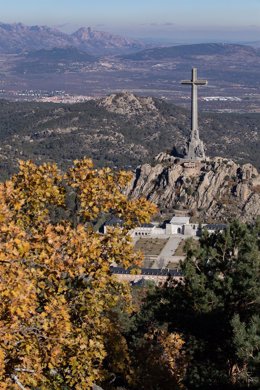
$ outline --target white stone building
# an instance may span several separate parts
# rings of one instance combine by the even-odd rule
[[[152,223],[148,224],[144,224],[143,226],[135,228],[132,232],[132,237],[149,237],[161,236],[169,237],[175,235],[181,235],[185,237],[197,237],[201,235],[203,229],[207,230],[209,233],[213,233],[217,231],[221,231],[227,226],[223,224],[206,224],[190,223],[190,216],[173,216],[169,223],[166,223],[165,228],[161,228],[156,225]]]

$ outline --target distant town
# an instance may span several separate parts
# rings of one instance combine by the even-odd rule
[[[188,108],[190,99],[178,82],[185,77],[190,66],[198,67],[201,71],[211,82],[199,97],[199,108],[204,111],[246,113],[255,113],[260,112],[259,73],[260,57],[257,50],[247,46],[239,45],[205,44],[197,45],[158,48],[141,51],[136,48],[136,53],[131,54],[123,52],[119,55],[104,54],[88,58],[88,54],[72,49],[54,49],[12,54],[0,53],[0,98],[12,100],[53,102],[62,103],[76,103],[98,98],[123,91],[128,91],[141,96],[150,96],[166,100],[180,106]],[[186,54],[191,50],[192,54]]]
[[[72,104],[85,102],[91,100],[96,100],[107,95],[101,92],[90,95],[68,93],[64,90],[50,90],[50,91],[38,89],[12,90],[0,89],[0,99],[5,99],[13,101],[30,101]],[[216,95],[199,97],[200,107],[206,111],[225,112],[260,112],[260,109],[256,102],[260,102],[260,94],[256,93],[247,93],[243,96],[214,96]],[[154,90],[152,91],[155,96],[185,107],[186,109],[189,105],[190,97],[176,90],[174,95],[172,91],[168,93]],[[144,95],[146,91],[144,90],[133,90],[134,94]],[[116,90],[115,92],[120,92]]]

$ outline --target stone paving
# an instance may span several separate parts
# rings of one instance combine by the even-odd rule
[[[190,237],[180,234],[163,236],[159,235],[157,236],[153,235],[148,238],[141,238],[143,248],[146,247],[143,251],[145,255],[142,265],[144,268],[155,269],[161,269],[168,268],[173,269],[178,268],[179,261],[185,259],[185,255],[182,253],[175,254],[181,242]],[[157,250],[160,246],[161,248],[159,252],[153,250],[149,251],[149,246],[151,243],[151,241],[161,241],[161,244],[159,244]],[[138,244],[137,246],[138,239],[135,240],[135,248],[142,249]],[[193,237],[194,240],[198,239],[198,237]],[[145,245],[147,239],[147,246]]]
[[[155,261],[152,267],[153,268],[167,268],[168,263],[174,261],[174,256],[175,252],[183,238],[183,236],[181,235],[170,236],[166,244],[163,248],[158,257],[157,261]]]

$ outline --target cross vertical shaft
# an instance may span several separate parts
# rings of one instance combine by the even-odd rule
[[[192,94],[191,98],[192,110],[191,122],[192,120],[191,127],[193,132],[197,131],[198,129],[198,94],[196,82],[197,80],[197,70],[198,69],[194,68],[192,70],[192,80],[191,78],[192,84]]]
[[[199,137],[198,118],[198,92],[197,90],[198,86],[207,84],[207,80],[199,80],[197,77],[197,68],[192,68],[191,80],[185,80],[180,83],[187,85],[191,85],[191,130],[190,139],[188,145],[187,158],[196,160],[197,159],[204,158],[205,156],[203,144]]]
[[[197,89],[198,85],[205,85],[207,84],[207,80],[201,80],[197,79],[197,68],[192,68],[192,75],[191,80],[185,80],[181,82],[182,84],[187,85],[191,85],[191,107],[192,111],[191,120],[191,130],[194,132],[198,131],[198,94]]]

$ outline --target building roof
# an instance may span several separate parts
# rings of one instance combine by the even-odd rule
[[[190,217],[184,216],[175,216],[170,220],[170,224],[179,225],[184,225],[189,224],[190,221]]]
[[[120,218],[114,217],[110,217],[112,218],[105,222],[106,227],[107,226],[122,226],[123,222]]]
[[[163,268],[159,269],[143,268],[142,269],[141,267],[139,275],[138,273],[137,276],[142,275],[146,275],[165,276],[173,276],[177,277],[178,276],[182,276],[182,272],[178,270],[174,269],[167,269]],[[114,274],[131,274],[131,268],[125,269],[121,267],[110,267],[111,272]]]
[[[143,228],[154,228],[155,226],[153,224],[149,223],[145,223],[140,226]]]

